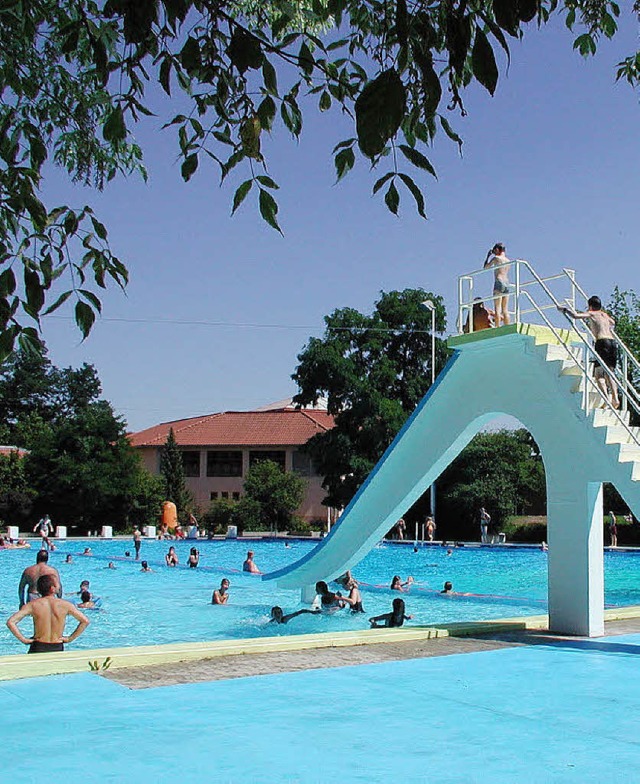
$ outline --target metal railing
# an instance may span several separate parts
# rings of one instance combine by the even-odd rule
[[[577,297],[588,299],[587,295],[577,282],[574,270],[566,268],[561,272],[544,278],[538,275],[528,261],[517,259],[507,263],[467,273],[458,278],[458,332],[474,332],[473,309],[480,303],[484,304],[498,298],[493,296],[475,297],[478,279],[493,285],[495,271],[507,266],[514,267],[515,279],[508,294],[502,294],[514,308],[508,311],[509,320],[518,323],[538,323],[548,328],[567,353],[567,360],[571,359],[580,370],[582,378],[582,407],[587,414],[594,406],[590,405],[590,392],[594,392],[597,405],[610,411],[616,421],[628,434],[632,443],[640,446],[639,431],[631,426],[621,411],[615,408],[590,371],[592,364],[616,387],[623,412],[632,408],[640,418],[640,394],[630,381],[628,372],[630,365],[640,377],[640,363],[618,336],[613,332],[619,350],[622,372],[619,376],[602,362],[595,351],[593,337],[584,322],[560,311],[559,307],[567,305],[575,312]],[[565,324],[564,328],[557,323]]]

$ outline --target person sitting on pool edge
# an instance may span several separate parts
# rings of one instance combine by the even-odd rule
[[[392,604],[392,612],[373,617],[369,619],[372,628],[379,628],[383,627],[390,628],[397,628],[403,626],[404,621],[412,619],[413,615],[405,615],[405,603],[403,599],[395,598]]]
[[[271,614],[270,623],[282,624],[286,624],[289,620],[302,614],[312,614],[316,615],[321,613],[320,609],[301,609],[292,613],[284,615],[282,608],[278,606],[271,607]]]
[[[212,604],[220,605],[227,604],[229,597],[228,590],[230,586],[230,583],[228,579],[224,578],[221,582],[219,589],[214,590],[211,603]]]
[[[243,563],[242,570],[245,572],[257,574],[261,574],[261,572],[255,563],[253,559],[254,555],[254,551],[248,551],[246,559]]]

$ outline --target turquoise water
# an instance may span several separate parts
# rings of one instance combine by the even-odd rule
[[[283,627],[267,623],[270,606],[280,604],[287,612],[300,607],[299,592],[280,590],[272,583],[239,571],[249,545],[255,552],[255,561],[263,571],[272,571],[303,556],[314,546],[311,542],[295,541],[287,549],[282,542],[198,542],[201,558],[199,569],[167,568],[163,559],[169,545],[155,541],[143,542],[142,555],[153,566],[154,573],[141,573],[139,563],[123,557],[126,550],[134,551],[129,541],[60,542],[60,549],[50,555],[50,562],[59,569],[65,592],[77,591],[81,580],[89,579],[92,592],[102,598],[102,608],[91,613],[92,624],[73,647],[91,648],[321,632],[329,632],[368,628],[367,617],[389,611],[395,593],[387,589],[393,575],[414,576],[416,583],[404,597],[414,624],[430,624],[546,613],[546,554],[536,549],[456,548],[450,558],[443,547],[424,547],[414,554],[412,546],[385,545],[375,549],[352,571],[362,584],[365,615],[353,615],[345,610],[328,616],[300,616]],[[36,550],[0,550],[0,654],[21,653],[25,648],[7,631],[3,620],[17,609],[17,587],[22,569],[34,562]],[[610,605],[640,604],[640,554],[606,553],[606,600]],[[228,606],[211,606],[211,594],[224,576],[232,581]],[[476,594],[471,596],[442,596],[439,592],[445,580],[452,581],[457,592]],[[186,562],[192,542],[178,542],[176,546],[182,565]],[[78,555],[87,543],[92,547],[94,558]],[[75,553],[72,565],[63,563],[67,552]],[[109,558],[115,561],[117,570],[106,569]],[[30,634],[30,622],[26,620],[22,629]]]

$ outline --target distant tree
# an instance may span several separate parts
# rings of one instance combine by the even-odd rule
[[[544,468],[537,444],[526,430],[479,433],[445,471],[438,481],[438,532],[447,538],[478,538],[478,510],[482,505],[490,512],[493,525],[500,526],[511,516],[525,514],[537,515],[546,513],[546,492]]]
[[[335,416],[336,427],[331,430],[314,436],[305,447],[323,480],[327,495],[323,503],[339,508],[346,505],[431,385],[431,313],[421,303],[430,299],[436,307],[436,332],[442,334],[446,328],[446,313],[441,297],[420,289],[407,289],[403,291],[382,292],[370,316],[351,308],[341,308],[325,318],[326,329],[323,338],[311,338],[298,357],[299,363],[292,377],[300,389],[293,401],[302,406],[316,403],[320,397],[327,397],[329,412]],[[443,367],[448,355],[445,341],[436,337],[435,373]]]
[[[164,481],[165,500],[171,501],[176,505],[179,519],[183,520],[192,506],[192,498],[186,486],[184,468],[181,453],[177,445],[173,428],[170,429],[167,439],[160,452],[160,471]]]
[[[131,515],[142,522],[149,522],[136,514],[147,507],[152,482],[128,440],[124,422],[115,415],[110,404],[101,398],[101,384],[95,368],[86,364],[79,368],[55,368],[46,356],[38,356],[28,352],[18,352],[0,370],[0,416],[4,424],[3,439],[29,450],[21,465],[29,491],[33,496],[33,515],[48,512],[56,522],[88,528],[106,524],[123,526]]]
[[[254,505],[254,512],[258,512],[258,522],[260,529],[278,531],[287,530],[290,526],[294,513],[303,501],[305,487],[305,480],[293,473],[287,473],[275,462],[268,460],[261,460],[251,467],[247,473],[244,483],[245,501]]]
[[[212,502],[207,510],[201,518],[201,523],[210,534],[221,533],[226,533],[228,525],[232,524],[232,520],[237,502],[232,501],[228,499],[217,499]]]
[[[607,309],[616,321],[615,331],[636,358],[640,361],[640,299],[633,290],[621,290],[616,286],[611,296]],[[631,385],[640,393],[640,372],[633,363],[629,362],[627,368],[627,377]],[[640,425],[640,416],[632,405],[631,408],[631,424],[636,426]]]
[[[134,473],[126,513],[126,520],[129,525],[139,525],[156,524],[162,508],[162,503],[165,499],[163,482],[162,477],[151,474],[140,464],[138,468]]]
[[[0,4],[0,362],[18,339],[24,347],[38,345],[40,317],[71,301],[79,328],[86,337],[101,307],[98,294],[109,282],[126,286],[128,270],[109,250],[106,227],[97,220],[90,207],[47,206],[42,193],[43,174],[52,163],[63,169],[71,180],[100,189],[119,174],[145,173],[133,130],[140,117],[166,110],[168,123],[176,132],[182,177],[187,181],[208,162],[216,166],[222,181],[234,182],[233,213],[251,195],[266,223],[279,231],[276,183],[267,169],[265,139],[278,125],[297,139],[303,133],[304,113],[336,111],[353,122],[346,139],[335,138],[333,162],[339,180],[357,165],[377,169],[372,191],[397,215],[402,197],[409,197],[421,216],[427,217],[422,178],[437,175],[429,158],[438,137],[463,146],[454,126],[467,112],[463,101],[467,89],[481,88],[492,96],[511,57],[510,42],[543,27],[553,17],[561,17],[580,56],[593,56],[601,39],[614,37],[618,29],[621,6],[611,0],[454,0],[363,2],[359,0],[266,0],[106,0],[43,0]],[[640,54],[636,50],[617,65],[617,77],[636,87],[640,81]],[[638,2],[625,4],[629,25],[637,21]],[[152,97],[159,86],[166,95],[168,110]]]
[[[36,492],[29,486],[24,467],[24,461],[17,451],[13,451],[8,455],[0,457],[0,520],[5,525],[19,525],[25,523],[29,518]]]

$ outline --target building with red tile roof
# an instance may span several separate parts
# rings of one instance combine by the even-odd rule
[[[206,508],[211,501],[222,499],[239,500],[243,492],[244,477],[251,466],[260,459],[270,459],[282,466],[285,471],[294,471],[307,481],[305,498],[297,513],[307,521],[327,520],[329,510],[321,502],[325,494],[318,476],[308,456],[300,448],[315,435],[334,428],[334,418],[322,408],[295,409],[289,400],[279,402],[254,411],[230,411],[166,422],[129,435],[131,444],[140,451],[144,464],[151,473],[158,474],[160,470],[160,451],[172,429],[183,459],[187,486],[200,506]]]

